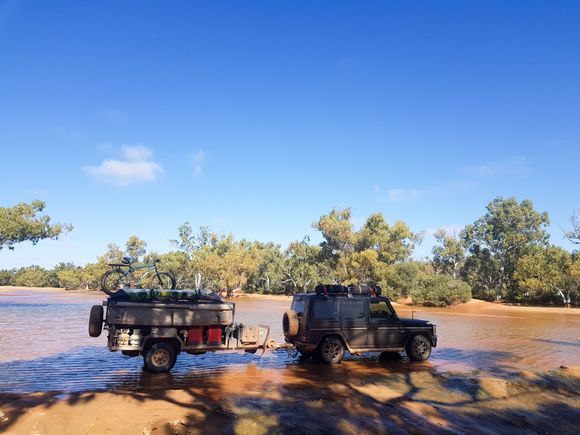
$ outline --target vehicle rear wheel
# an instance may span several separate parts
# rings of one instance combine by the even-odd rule
[[[117,270],[110,270],[105,273],[101,279],[101,290],[107,294],[112,295],[123,288],[124,286],[125,275],[121,271]]]
[[[176,285],[176,281],[174,277],[170,273],[166,272],[158,272],[154,274],[149,282],[149,289],[175,289]]]
[[[146,369],[152,372],[161,373],[170,371],[175,364],[176,363],[177,355],[175,348],[171,344],[164,342],[158,342],[149,347],[145,354],[144,363]]]
[[[284,312],[283,319],[283,332],[286,337],[293,337],[298,334],[299,326],[299,320],[296,311],[292,310],[288,310]]]
[[[406,353],[409,358],[413,361],[424,361],[428,359],[431,354],[431,344],[427,338],[422,335],[416,335],[406,344]]]
[[[101,335],[103,323],[103,305],[93,305],[90,312],[89,323],[89,335],[92,337],[98,337]]]
[[[344,356],[345,351],[344,346],[341,340],[337,337],[326,337],[322,342],[319,348],[318,352],[321,359],[324,363],[329,364],[337,364],[341,362]]]

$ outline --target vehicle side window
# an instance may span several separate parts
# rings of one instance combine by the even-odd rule
[[[365,305],[363,301],[343,300],[342,307],[342,314],[343,320],[354,320],[365,319],[366,316],[365,311]]]
[[[323,300],[319,301],[313,301],[311,319],[316,320],[334,320],[338,319],[338,300]]]
[[[294,299],[292,303],[291,309],[293,309],[298,315],[302,315],[304,313],[305,303],[303,299]]]
[[[370,306],[371,318],[376,319],[384,319],[392,317],[393,313],[386,301],[371,301]]]

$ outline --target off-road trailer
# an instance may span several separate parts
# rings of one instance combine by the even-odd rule
[[[174,366],[178,354],[185,353],[196,355],[218,351],[242,351],[254,353],[260,350],[293,349],[293,345],[286,343],[279,343],[269,338],[269,325],[260,324],[250,325],[234,323],[235,313],[235,304],[224,300],[212,292],[192,291],[166,291],[162,292],[142,289],[132,291],[128,289],[110,297],[100,305],[94,305],[91,310],[89,324],[89,336],[99,337],[104,327],[108,332],[107,344],[110,351],[120,351],[127,356],[143,356],[145,368],[153,372],[167,372]],[[145,297],[138,301],[140,295]]]

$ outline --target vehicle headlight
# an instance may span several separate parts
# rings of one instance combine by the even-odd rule
[[[432,332],[434,336],[438,335],[436,333],[436,325],[432,325]]]

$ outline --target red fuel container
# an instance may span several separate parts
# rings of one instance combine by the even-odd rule
[[[208,329],[207,344],[212,346],[219,345],[222,343],[222,330],[220,326],[209,326]]]
[[[201,345],[203,342],[203,327],[199,326],[195,326],[197,327],[190,327],[188,331],[187,343],[191,345]]]

